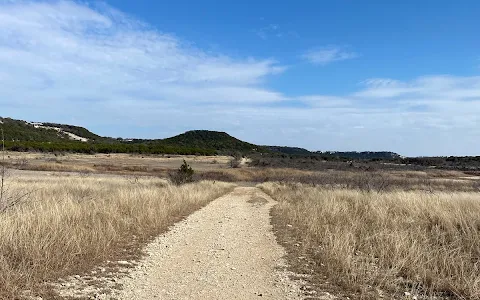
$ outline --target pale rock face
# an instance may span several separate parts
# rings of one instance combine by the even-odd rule
[[[34,128],[40,128],[54,130],[60,133],[66,134],[69,138],[69,139],[84,142],[88,142],[89,140],[89,139],[75,135],[75,134],[65,131],[63,129],[56,127],[44,126],[43,123],[28,123],[34,126]]]

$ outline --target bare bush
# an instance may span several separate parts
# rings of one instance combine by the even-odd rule
[[[476,179],[478,180],[474,180],[473,184],[472,184],[474,191],[479,192],[480,192],[480,179]]]
[[[199,172],[195,173],[194,179],[195,181],[204,180],[218,181],[229,182],[233,182],[238,181],[235,175],[220,171],[206,171],[202,172]]]
[[[124,177],[129,183],[134,184],[138,184],[140,180],[140,176],[136,175],[132,175],[128,174],[130,175],[125,175]]]
[[[1,129],[2,147],[1,151],[2,153],[2,158],[0,170],[0,209],[6,205],[4,203],[6,198],[5,193],[5,182],[7,166],[6,167],[5,152],[5,144],[3,128]]]
[[[22,200],[24,198],[17,195],[12,195],[12,194],[7,187],[6,183],[8,175],[8,170],[7,166],[10,164],[6,160],[5,141],[3,129],[0,129],[1,133],[1,138],[2,146],[1,150],[0,173],[0,213],[4,212]]]
[[[232,159],[230,159],[229,164],[230,167],[233,168],[239,168],[241,164],[242,156],[240,155],[234,155]]]
[[[92,173],[92,172],[88,170],[80,170],[77,172],[78,176],[79,176],[83,178],[88,177],[93,174]]]

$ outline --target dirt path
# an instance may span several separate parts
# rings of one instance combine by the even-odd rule
[[[190,300],[231,299],[302,299],[300,289],[297,283],[289,279],[284,259],[284,249],[277,244],[270,222],[269,210],[275,203],[270,197],[256,187],[237,187],[234,191],[215,200],[183,221],[178,223],[147,246],[145,250],[147,255],[141,262],[134,262],[135,268],[122,268],[123,275],[116,275],[101,267],[86,276],[72,276],[56,284],[56,289],[62,296],[80,299],[109,299],[142,300],[156,299],[175,300],[186,299]],[[124,261],[117,264],[127,266],[132,263]]]
[[[260,299],[300,299],[300,291],[294,282],[290,281],[283,269],[285,263],[282,257],[285,251],[276,242],[269,220],[269,210],[275,202],[257,188],[239,187],[231,193],[220,198],[176,225],[168,232],[147,247],[148,257],[130,275],[118,282],[123,285],[123,290],[117,298],[124,299]]]

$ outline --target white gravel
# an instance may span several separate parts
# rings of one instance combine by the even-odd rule
[[[301,292],[298,286],[287,277],[285,270],[284,249],[276,243],[269,217],[269,211],[274,201],[258,189],[239,187],[229,194],[220,198],[176,225],[167,233],[148,246],[146,250],[149,255],[142,263],[142,267],[138,268],[126,278],[120,281],[124,289],[119,296],[120,299],[257,299],[300,299]],[[263,198],[269,202],[263,203],[259,200]],[[254,203],[246,202],[252,198]]]

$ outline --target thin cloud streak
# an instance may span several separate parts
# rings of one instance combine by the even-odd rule
[[[358,54],[354,52],[348,51],[340,47],[334,46],[329,46],[325,47],[312,49],[303,54],[302,58],[308,61],[313,64],[322,65],[326,65],[335,62],[353,59],[359,56]]]

